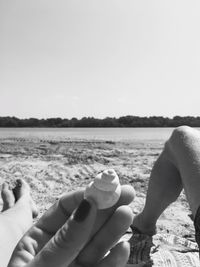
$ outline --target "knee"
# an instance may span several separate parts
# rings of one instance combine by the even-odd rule
[[[181,126],[174,129],[171,136],[168,141],[169,145],[174,149],[177,147],[187,146],[192,143],[197,137],[199,140],[199,135],[198,131],[188,126]]]

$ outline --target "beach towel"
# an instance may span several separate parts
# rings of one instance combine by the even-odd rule
[[[169,234],[157,234],[152,237],[147,236],[138,240],[134,244],[134,248],[131,244],[131,253],[127,267],[149,267],[153,266],[158,267],[200,267],[199,250],[198,246],[195,241],[192,241],[175,235]]]

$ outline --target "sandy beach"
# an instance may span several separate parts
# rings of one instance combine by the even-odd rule
[[[12,186],[16,178],[23,177],[29,184],[32,190],[32,195],[39,208],[39,217],[50,206],[51,206],[62,193],[74,190],[78,187],[83,187],[87,185],[99,171],[109,168],[114,168],[118,174],[122,184],[129,184],[133,185],[137,193],[135,200],[131,205],[134,214],[137,214],[142,208],[144,203],[149,177],[153,164],[161,151],[164,143],[160,141],[123,142],[79,140],[50,140],[15,138],[5,138],[0,140],[0,186],[5,180]],[[190,212],[188,206],[184,193],[182,193],[179,199],[166,210],[161,216],[159,220],[157,229],[158,233],[173,233],[190,239],[194,239],[194,231],[193,224],[189,216]]]

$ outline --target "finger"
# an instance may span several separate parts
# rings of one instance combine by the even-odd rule
[[[135,191],[133,187],[129,185],[123,185],[121,195],[119,201],[112,207],[108,209],[102,210],[98,210],[98,215],[95,223],[95,227],[93,230],[92,234],[94,235],[102,226],[115,211],[119,206],[125,205],[129,205],[133,200],[135,196]]]
[[[56,233],[58,229],[62,227],[62,226],[71,215],[73,211],[77,208],[83,199],[83,194],[84,190],[79,190],[75,191],[69,192],[62,196],[63,197],[52,206],[48,209],[35,225],[35,227],[39,228],[45,232],[52,234]]]
[[[74,209],[76,209],[78,205],[79,205],[83,198],[84,189],[76,191],[65,194],[56,204],[55,204],[44,214],[36,224],[35,227],[37,227],[48,233],[50,233],[54,234],[65,222],[67,218],[69,218]],[[121,195],[119,200],[116,205],[108,209],[104,210],[99,210],[98,213],[93,234],[98,230],[107,219],[115,210],[118,206],[130,204],[133,200],[135,196],[135,192],[132,186],[127,185],[123,185]]]
[[[98,267],[125,267],[129,257],[130,251],[130,246],[128,242],[120,242],[122,243],[118,243],[110,252],[97,266]]]
[[[102,259],[107,252],[108,251],[113,247],[124,234],[131,224],[133,219],[133,214],[131,209],[127,206],[120,206],[111,217],[103,226],[81,252],[78,257],[78,261],[80,265],[87,266],[94,266],[98,261]]]
[[[96,215],[97,210],[96,205],[93,201],[89,200],[83,200],[76,211],[72,215],[62,227],[34,259],[29,266],[55,267],[68,266],[77,256],[84,246],[88,240],[91,232],[91,230],[95,221]]]

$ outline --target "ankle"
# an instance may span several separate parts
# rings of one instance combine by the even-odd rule
[[[137,215],[136,215],[133,220],[133,222],[131,226],[132,227],[133,227],[137,228],[140,232],[144,234],[151,235],[151,236],[155,234],[156,234],[156,222],[150,222],[149,220],[145,220],[145,216],[141,213]]]

